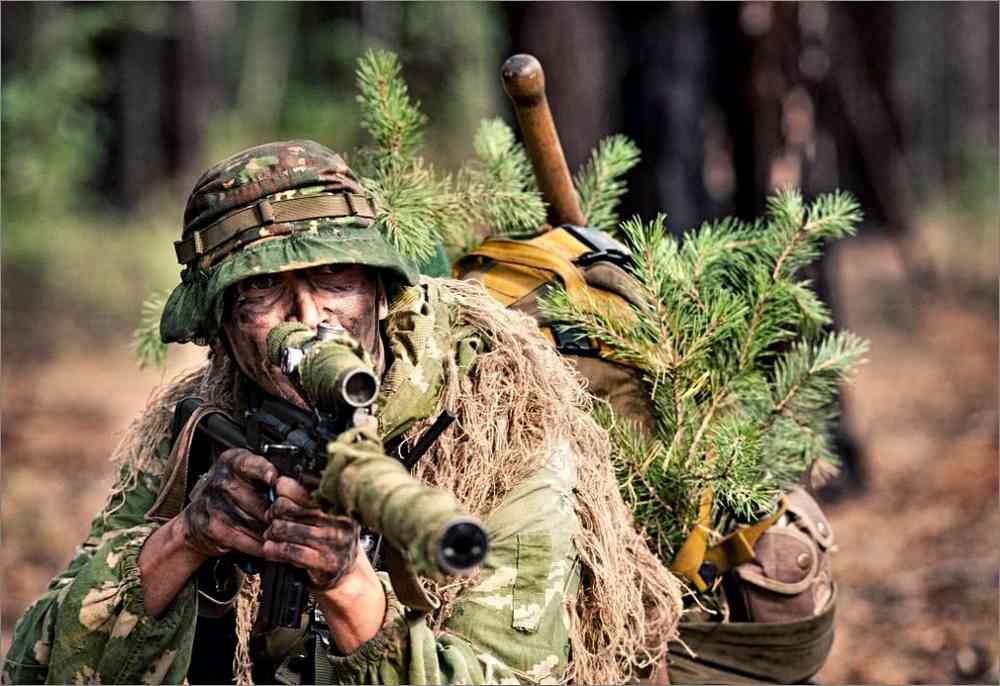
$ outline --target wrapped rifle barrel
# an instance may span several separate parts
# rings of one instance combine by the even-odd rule
[[[400,461],[389,456],[341,442],[327,443],[327,459],[317,495],[332,505],[336,512],[354,517],[366,527],[378,532],[395,552],[401,553],[406,565],[415,573],[439,579],[446,575],[471,574],[485,557],[488,546],[486,534],[479,522],[467,514],[447,492],[425,486],[412,477]],[[341,417],[352,413],[351,421],[338,427],[334,437],[352,426],[361,426],[377,393],[378,380],[365,360],[365,351],[350,336],[321,325],[318,334],[298,323],[286,323],[274,328],[267,337],[270,362],[278,364],[320,416]]]

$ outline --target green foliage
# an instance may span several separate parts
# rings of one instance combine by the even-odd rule
[[[662,214],[646,225],[637,218],[620,224],[620,233],[633,252],[633,273],[642,287],[644,306],[616,312],[594,301],[572,301],[565,290],[557,290],[542,304],[545,314],[601,342],[615,359],[640,368],[656,410],[657,427],[647,436],[625,418],[615,418],[603,409],[597,418],[609,428],[615,445],[615,469],[624,494],[656,552],[669,563],[694,526],[703,494],[711,490],[714,505],[711,524],[719,536],[772,510],[780,491],[798,482],[814,461],[834,461],[828,446],[828,425],[835,415],[837,389],[863,357],[868,344],[851,333],[825,333],[829,313],[797,271],[819,256],[825,242],[852,234],[861,217],[857,203],[845,193],[826,194],[807,207],[798,192],[788,190],[771,197],[765,220],[747,224],[730,218],[706,225],[679,241],[666,231]]]
[[[403,255],[421,262],[431,257],[440,238],[439,228],[453,221],[453,211],[447,201],[450,191],[451,182],[449,178],[438,178],[433,168],[419,158],[405,165],[393,165],[383,173],[372,177],[362,177],[361,182],[367,194],[373,198],[377,209],[376,221],[379,228],[394,247]]]
[[[358,101],[362,110],[361,124],[374,140],[375,146],[371,151],[371,163],[377,170],[406,162],[414,156],[421,146],[427,118],[419,109],[419,104],[411,101],[407,86],[401,75],[401,67],[395,54],[384,50],[369,50],[359,61],[357,72]]]
[[[363,187],[375,199],[378,212],[376,220],[386,236],[402,254],[421,261],[432,255],[438,240],[467,249],[478,239],[477,227],[489,226],[502,233],[521,232],[535,229],[544,219],[545,208],[535,184],[526,154],[508,126],[498,119],[483,121],[473,141],[477,158],[469,161],[454,175],[441,175],[420,156],[423,133],[427,120],[410,98],[397,58],[392,53],[372,49],[360,60],[358,71],[358,98],[362,108],[362,122],[375,144],[357,152]]]
[[[634,143],[623,135],[615,135],[602,140],[596,149],[592,151],[590,159],[578,172],[574,179],[574,184],[579,197],[582,213],[587,219],[590,226],[613,233],[619,221],[616,211],[621,198],[627,190],[626,184],[622,177],[640,161],[640,151]]]
[[[140,370],[150,366],[160,368],[164,366],[168,347],[160,338],[160,322],[167,299],[168,293],[164,291],[155,291],[142,303],[142,314],[140,324],[133,333],[133,348]]]
[[[468,207],[469,219],[464,225],[454,227],[448,234],[454,237],[468,231],[472,235],[466,236],[464,243],[468,245],[476,240],[474,229],[488,227],[497,234],[514,234],[534,231],[545,221],[545,205],[536,184],[529,160],[523,146],[516,142],[514,133],[506,123],[497,118],[482,121],[474,139],[476,159],[466,163],[457,176],[458,201]]]
[[[356,153],[363,188],[374,198],[377,209],[376,223],[387,238],[401,254],[416,260],[424,260],[433,255],[436,243],[440,240],[439,227],[448,220],[449,207],[445,200],[451,185],[450,178],[440,179],[418,154],[427,120],[419,109],[419,104],[411,101],[397,57],[386,50],[370,50],[359,61],[357,72],[358,101],[362,110],[362,124],[375,144]]]

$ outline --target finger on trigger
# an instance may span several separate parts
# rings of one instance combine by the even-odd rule
[[[233,470],[244,479],[257,480],[263,482],[269,486],[273,486],[279,477],[278,469],[265,458],[245,450],[234,457],[233,462]]]
[[[286,497],[299,505],[306,507],[316,507],[317,503],[313,499],[309,490],[296,480],[292,478],[282,476],[277,479],[274,485],[276,495]]]

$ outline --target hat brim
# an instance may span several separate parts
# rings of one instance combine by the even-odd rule
[[[159,324],[162,342],[206,342],[217,334],[224,315],[224,293],[232,285],[249,276],[290,271],[328,264],[357,264],[389,271],[403,284],[409,286],[417,283],[417,273],[413,266],[406,263],[373,225],[346,224],[335,220],[313,220],[290,224],[296,232],[263,239],[246,246],[223,259],[208,272],[195,271],[172,291]]]

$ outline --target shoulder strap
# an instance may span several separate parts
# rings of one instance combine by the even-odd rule
[[[202,404],[191,416],[176,434],[167,464],[167,475],[161,486],[157,499],[144,516],[147,521],[165,522],[180,513],[184,506],[188,490],[188,460],[197,425],[208,415],[218,413],[229,416],[221,406]]]
[[[494,298],[506,306],[522,311],[536,319],[543,334],[563,353],[574,355],[603,356],[603,348],[594,342],[583,345],[573,336],[561,336],[539,311],[536,300],[546,285],[559,280],[564,286],[570,299],[579,306],[589,307],[595,304],[620,314],[624,318],[635,316],[628,304],[638,302],[634,294],[619,292],[631,277],[617,265],[603,265],[620,274],[618,279],[609,278],[597,260],[581,269],[584,259],[596,254],[592,247],[564,228],[557,228],[527,240],[491,238],[456,262],[452,271],[455,277],[480,281]]]

